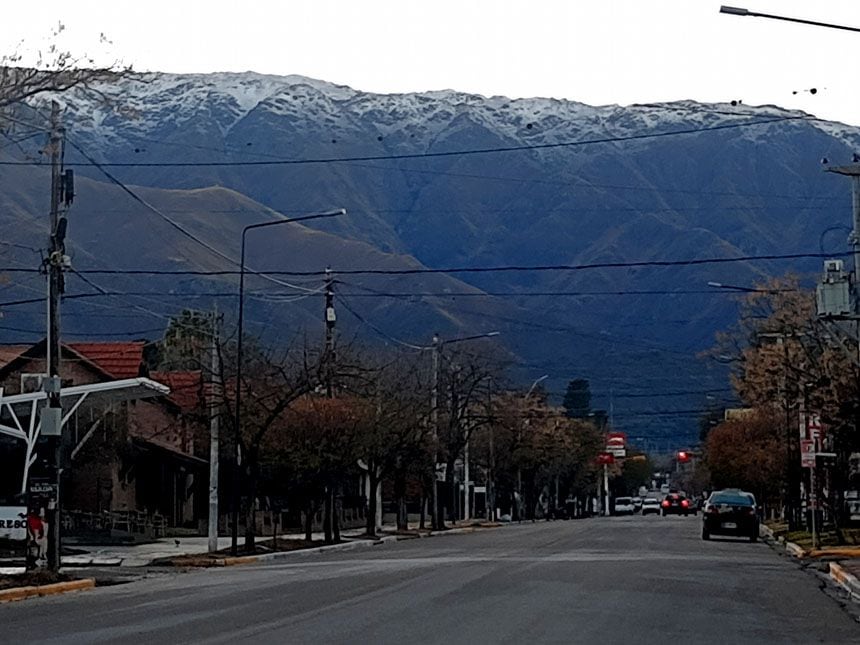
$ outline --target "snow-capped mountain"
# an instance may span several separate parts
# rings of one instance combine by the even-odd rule
[[[299,76],[248,74],[148,75],[60,95],[69,139],[125,183],[159,189],[183,189],[166,200],[218,185],[288,215],[344,206],[350,215],[309,225],[431,267],[572,265],[844,250],[844,234],[834,228],[850,222],[850,188],[820,165],[848,161],[860,144],[858,129],[772,106],[702,104],[690,100],[671,104],[590,106],[560,99],[510,99],[443,90],[418,94],[378,95]],[[627,390],[655,394],[725,383],[707,372],[693,357],[734,317],[734,302],[725,293],[708,292],[707,281],[745,285],[788,269],[816,273],[820,262],[744,262],[716,265],[467,273],[452,276],[497,296],[451,297],[434,300],[453,329],[463,329],[463,307],[490,301],[492,316],[473,324],[505,328],[507,345],[521,357],[519,376],[551,373],[558,389],[564,379],[584,376],[593,380],[598,405],[609,407],[607,393]],[[390,298],[379,296],[354,300],[360,314],[387,334],[409,338],[428,337],[428,317],[391,316]],[[617,425],[625,426],[624,415],[648,410],[687,409],[702,402],[681,398],[616,402]],[[172,212],[210,240],[229,247],[232,239],[198,211],[174,202]],[[391,277],[386,286],[414,304],[431,300],[423,276]],[[238,228],[260,212],[233,202],[216,214]],[[152,225],[151,215],[127,221],[121,208],[113,219],[119,236]],[[657,416],[647,426],[695,431],[695,419]],[[267,267],[314,266],[314,257],[267,257]],[[147,249],[147,262],[177,251]],[[94,180],[105,180],[96,167],[77,168]],[[84,162],[73,146],[67,147],[67,162]],[[27,118],[40,119],[46,97]],[[121,257],[127,268],[141,263],[135,257]],[[360,276],[350,278],[354,288],[367,287]],[[629,415],[628,430],[643,420]]]

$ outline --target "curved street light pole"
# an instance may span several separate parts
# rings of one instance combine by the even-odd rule
[[[803,24],[821,27],[857,32],[860,32],[860,28],[836,24],[784,16],[753,11],[744,8],[722,5],[719,13],[744,17],[759,17]]]
[[[250,230],[317,219],[334,217],[347,214],[345,208],[337,210],[294,218],[271,221],[248,225],[243,228],[241,238],[239,294],[238,332],[237,343],[237,360],[234,411],[234,463],[231,492],[231,555],[237,555],[238,547],[239,469],[241,466],[241,451],[240,447],[241,433],[240,429],[241,417],[241,390],[244,324],[244,294],[246,235]]]

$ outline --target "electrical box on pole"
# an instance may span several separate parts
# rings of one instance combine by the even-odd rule
[[[842,260],[827,260],[824,264],[824,273],[817,286],[816,293],[817,312],[819,317],[834,317],[847,316],[853,313],[851,298],[851,282],[849,274],[845,272]]]

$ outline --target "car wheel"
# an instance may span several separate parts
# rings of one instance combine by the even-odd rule
[[[750,536],[750,542],[753,543],[757,542],[758,538],[758,536],[756,532],[752,532]]]
[[[706,541],[710,539],[710,534],[708,530],[704,528],[703,527],[702,534],[702,539]]]

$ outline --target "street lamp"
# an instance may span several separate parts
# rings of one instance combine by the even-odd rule
[[[720,9],[720,13],[725,14],[739,16],[760,17],[791,22],[836,29],[856,32],[860,32],[860,28],[850,27],[848,26],[783,16],[752,11],[742,8],[723,5]]]
[[[540,383],[549,377],[549,374],[545,374],[534,381],[528,390],[524,397],[524,401],[527,402],[532,393],[539,383]],[[522,497],[522,488],[521,467],[518,467],[517,472],[517,492],[521,499]],[[519,427],[518,441],[522,441],[522,434],[523,426],[528,424],[528,419],[523,419]],[[520,517],[519,499],[518,501],[517,515],[519,519],[523,519]]]
[[[434,529],[438,529],[442,526],[439,520],[438,485],[436,474],[438,458],[438,396],[439,362],[443,344],[451,344],[498,336],[500,332],[495,331],[487,333],[453,339],[443,342],[438,333],[433,334],[432,345],[428,348],[433,351],[431,403],[431,422],[433,433],[434,456],[433,461],[432,496],[432,509],[433,515],[431,524]]]
[[[239,295],[238,329],[237,348],[237,366],[235,396],[234,434],[234,450],[235,466],[233,470],[233,478],[231,496],[231,554],[235,556],[238,550],[238,499],[239,468],[241,464],[240,438],[241,388],[243,347],[244,311],[244,289],[245,267],[246,235],[250,230],[317,219],[334,217],[347,214],[345,208],[332,211],[287,219],[283,219],[248,225],[243,228],[241,239]]]
[[[549,378],[549,374],[545,374],[534,381],[533,383],[527,392],[524,398],[527,400],[537,386],[540,383],[546,379]]]
[[[771,289],[755,288],[719,283],[721,282],[708,281],[707,286],[714,288],[750,293],[763,293],[772,294],[790,291],[794,291],[794,289]]]

